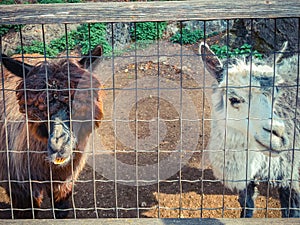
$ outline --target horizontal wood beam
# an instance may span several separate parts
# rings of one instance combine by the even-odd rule
[[[284,225],[292,225],[299,224],[299,218],[236,218],[197,218],[187,219],[189,218],[181,219],[167,218],[163,219],[143,218],[132,218],[128,219],[124,218],[117,218],[119,219],[111,218],[107,219],[103,218],[97,219],[90,219],[77,219],[57,220],[49,219],[27,220],[0,220],[0,224],[12,224],[35,225],[41,225],[39,224],[48,225],[65,225],[66,223],[70,225],[80,225],[84,224],[97,225],[133,225],[131,224],[140,225],[145,225],[143,224],[152,225],[162,225],[171,224],[178,225],[182,224],[189,225],[200,225],[198,224],[207,225],[221,225],[219,224],[228,225],[259,225],[263,224]]]
[[[154,21],[204,20],[223,19],[250,18],[269,18],[292,17],[300,17],[300,0],[205,0],[192,0],[190,1],[168,1],[146,2],[107,2],[89,3],[67,4],[35,4],[13,5],[0,5],[0,24],[40,24],[63,23],[82,23],[105,22],[131,22]]]

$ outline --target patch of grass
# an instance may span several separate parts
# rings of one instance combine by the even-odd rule
[[[193,29],[190,27],[185,27],[182,29],[182,33],[181,31],[176,32],[171,38],[170,40],[175,43],[186,44],[193,44],[197,42],[199,40],[203,38],[204,38],[204,32],[201,30],[197,29]]]
[[[167,22],[137,22],[130,30],[132,40],[139,41],[156,40],[162,38],[162,36],[167,26]]]
[[[82,53],[84,54],[88,53],[89,49],[92,49],[98,45],[101,45],[105,54],[110,52],[112,51],[112,47],[111,46],[106,39],[106,24],[104,23],[93,23],[95,24],[90,24],[90,37],[89,34],[89,28],[88,24],[84,24],[79,27],[75,33],[74,37],[75,37],[74,43],[77,45],[81,48]]]
[[[232,49],[225,45],[223,46],[218,45],[214,45],[210,46],[211,50],[219,57],[221,58],[225,58],[230,57],[228,58],[239,56],[239,55],[248,56],[252,53],[252,54],[255,58],[262,59],[263,57],[263,55],[256,50],[253,50],[251,45],[247,44],[245,44],[238,48]]]
[[[16,53],[21,53],[21,52],[29,54],[34,53],[44,54],[44,48],[46,56],[55,56],[64,51],[68,50],[72,50],[76,48],[80,48],[82,54],[87,54],[90,49],[92,49],[98,45],[101,45],[105,54],[106,54],[112,51],[112,48],[108,42],[105,37],[106,35],[106,24],[102,23],[95,23],[90,25],[86,24],[83,24],[78,27],[77,30],[71,31],[67,34],[68,36],[63,35],[62,37],[57,39],[53,39],[49,44],[45,44],[40,41],[35,41],[29,46],[18,46]],[[90,30],[90,37],[89,34],[89,28]],[[68,43],[66,42],[68,39]]]
[[[27,54],[34,53],[38,53],[42,55],[44,54],[44,46],[43,42],[38,41],[34,41],[33,40],[32,45],[28,46],[23,46],[23,53],[29,53]],[[54,56],[58,54],[59,53],[57,49],[55,48],[51,48],[50,45],[45,45],[45,50],[48,56]],[[16,53],[22,53],[22,49],[19,45],[16,50]]]
[[[2,36],[6,34],[12,29],[14,29],[16,32],[19,28],[19,25],[1,25],[0,28],[0,36]]]
[[[204,38],[204,31],[199,29],[193,29],[193,28],[189,26],[185,26],[181,31],[177,31],[170,39],[173,43],[178,43],[184,45],[190,44],[194,44],[198,42],[199,40]],[[218,32],[213,32],[209,34],[206,34],[206,37],[209,37],[214,36],[218,34]]]

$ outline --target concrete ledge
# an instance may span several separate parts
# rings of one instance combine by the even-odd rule
[[[257,219],[259,218],[243,219],[148,219],[144,218],[140,219],[134,218],[132,219],[75,219],[55,220],[51,219],[21,220],[0,220],[0,224],[11,224],[34,225],[40,224],[47,225],[66,225],[64,224],[73,225],[79,225],[83,224],[94,225],[94,224],[101,225],[177,225],[181,224],[188,225],[197,225],[201,224],[208,225],[254,225],[262,224],[283,225],[291,225],[300,224],[300,219],[291,218],[289,219],[274,218],[270,219]]]

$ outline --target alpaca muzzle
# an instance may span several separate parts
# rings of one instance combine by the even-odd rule
[[[286,149],[289,143],[286,133],[285,126],[284,122],[278,119],[275,119],[271,120],[262,127],[262,132],[258,135],[255,136],[256,141],[268,151],[264,151],[264,152],[268,156],[270,151],[273,155],[271,156],[276,156]]]
[[[50,133],[48,141],[48,152],[50,160],[50,161],[56,165],[62,165],[67,163],[70,161],[73,151],[74,148],[75,150],[76,144],[76,139],[72,133],[70,129],[70,126],[68,120],[64,120],[67,115],[64,111],[58,113],[52,117],[50,127]]]

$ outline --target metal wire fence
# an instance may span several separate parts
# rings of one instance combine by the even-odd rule
[[[254,19],[243,18],[194,18],[192,8],[191,14],[179,19],[172,20],[167,15],[155,22],[149,17],[132,21],[122,20],[123,11],[116,20],[105,15],[97,21],[86,19],[84,24],[76,24],[76,19],[71,23],[64,18],[63,24],[53,24],[44,15],[37,24],[27,23],[0,37],[1,56],[0,172],[0,218],[168,218],[235,218],[252,216],[262,218],[299,217],[298,136],[298,117],[299,37],[300,33],[298,17]],[[5,8],[1,24],[5,24],[11,9]],[[191,1],[196,10],[202,3]],[[24,14],[24,21],[31,19]]]

